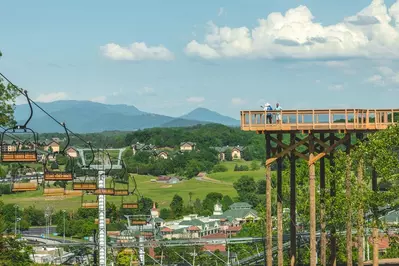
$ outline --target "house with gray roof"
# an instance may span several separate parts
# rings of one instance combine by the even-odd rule
[[[196,143],[192,142],[181,142],[180,145],[180,150],[181,152],[186,151],[191,151],[195,149]]]
[[[231,157],[233,160],[236,159],[238,160],[241,159],[244,151],[245,147],[239,145],[235,146],[230,146],[226,145],[228,146],[218,147],[210,147],[214,149],[218,152],[218,156],[219,160],[223,161],[226,160],[226,152],[230,152],[231,153]]]
[[[145,144],[137,142],[137,143],[132,145],[131,148],[132,146],[133,155],[134,155],[138,152],[143,152],[148,151],[146,152],[151,152],[155,151],[155,145],[149,144]]]

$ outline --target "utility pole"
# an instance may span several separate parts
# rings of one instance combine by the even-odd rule
[[[66,209],[62,210],[63,214],[63,241],[65,244],[65,216],[66,210],[64,210]]]

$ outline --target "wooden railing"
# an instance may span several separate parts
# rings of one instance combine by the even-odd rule
[[[241,111],[241,129],[247,131],[301,131],[318,130],[335,131],[358,130],[378,130],[385,129],[389,126],[399,122],[399,109],[315,109],[313,110],[293,110],[271,111]],[[272,124],[269,123],[268,114],[272,116]],[[277,122],[278,117],[280,117],[280,121]]]

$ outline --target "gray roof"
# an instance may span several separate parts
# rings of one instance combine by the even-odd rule
[[[236,202],[229,206],[229,207],[231,210],[244,209],[251,209],[252,207],[252,205],[251,205],[246,202]]]
[[[237,145],[238,146],[231,146],[215,147],[210,147],[212,148],[219,152],[219,153],[223,153],[230,149],[230,150],[237,149],[237,150],[242,151],[246,148],[245,147]]]
[[[184,225],[201,226],[205,224],[205,223],[198,219],[194,219],[192,220],[188,220],[180,222],[179,225]]]
[[[180,144],[181,146],[185,144],[192,145],[190,146],[194,146],[197,144],[193,142],[181,142]]]

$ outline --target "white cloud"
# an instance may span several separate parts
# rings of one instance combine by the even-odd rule
[[[241,98],[235,97],[237,98],[232,98],[231,103],[235,105],[241,105],[246,103],[246,100],[245,100]]]
[[[379,73],[372,76],[366,79],[366,82],[372,84],[376,86],[387,86],[392,85],[399,84],[399,72],[396,72],[390,68],[385,66],[381,66],[376,69]]]
[[[329,61],[325,62],[326,66],[331,67],[346,67],[347,65],[347,63],[343,61]]]
[[[185,50],[187,54],[210,59],[235,57],[258,58],[295,58],[299,59],[314,58],[347,58],[352,57],[385,58],[399,57],[399,0],[388,9],[383,0],[373,0],[371,4],[353,16],[345,18],[342,22],[332,25],[325,26],[320,23],[314,21],[314,17],[309,9],[303,5],[290,9],[284,14],[277,12],[269,14],[267,18],[258,20],[258,25],[252,29],[245,27],[234,28],[226,27],[219,27],[210,22],[209,31],[206,35],[203,42],[193,40],[187,44]]]
[[[333,85],[329,86],[329,87],[328,89],[332,91],[340,91],[344,90],[344,86],[341,84],[337,84]]]
[[[155,90],[151,87],[144,87],[136,91],[138,93],[136,94],[143,95],[155,95]]]
[[[101,47],[102,53],[107,57],[114,60],[127,60],[131,61],[152,60],[158,60],[169,61],[174,59],[174,55],[168,49],[161,45],[157,46],[148,46],[143,42],[133,42],[129,47],[124,47],[114,43],[110,43],[105,45]]]
[[[224,13],[224,7],[220,7],[219,9],[218,16],[222,16]]]
[[[187,102],[194,103],[201,103],[205,101],[205,98],[204,97],[200,97],[192,96],[194,97],[190,97],[186,99]]]
[[[90,99],[90,101],[95,102],[101,103],[105,103],[107,99],[107,97],[105,96],[100,96]]]
[[[36,99],[36,101],[41,102],[51,102],[55,101],[64,100],[68,98],[67,94],[64,92],[55,92],[51,93],[45,94],[40,94]]]

